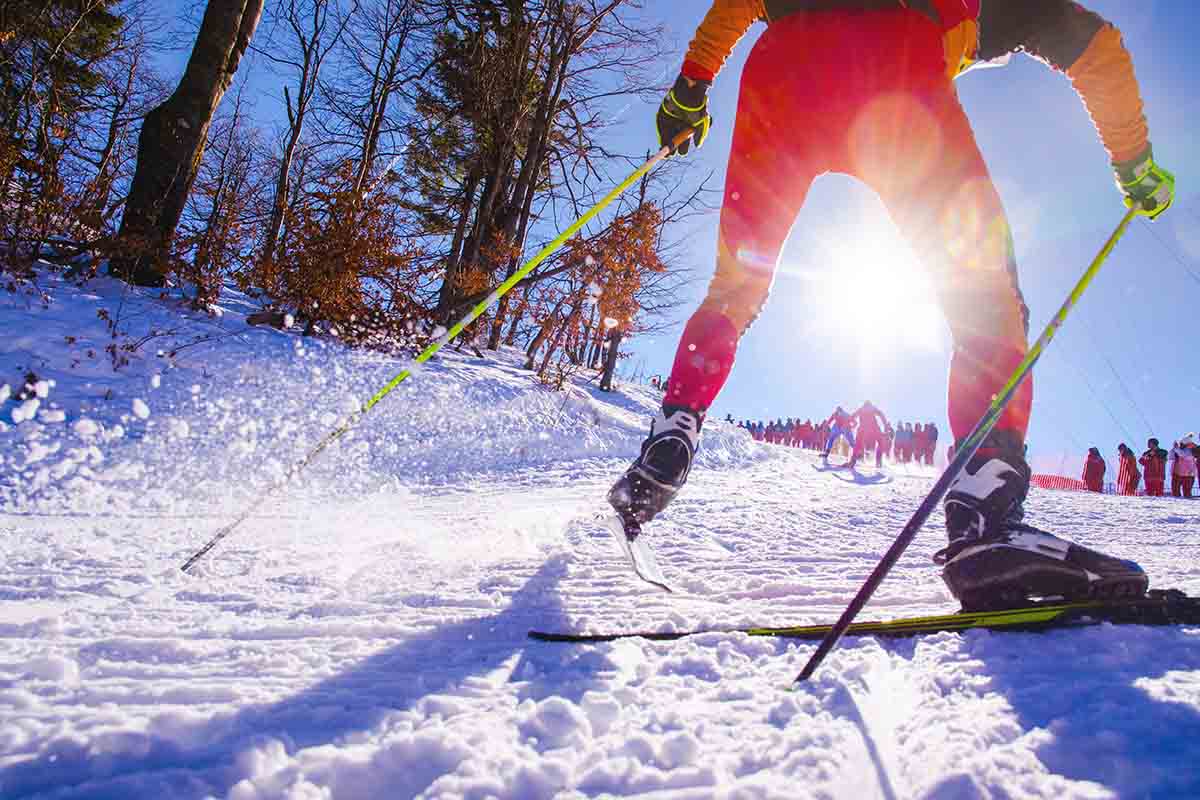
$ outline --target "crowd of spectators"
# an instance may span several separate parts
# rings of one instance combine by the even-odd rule
[[[833,452],[849,455],[854,462],[867,450],[874,450],[877,466],[886,458],[896,463],[933,464],[938,438],[938,430],[935,423],[897,422],[893,425],[871,403],[865,403],[857,412],[849,413],[839,407],[826,419],[815,423],[812,418],[789,417],[772,420],[736,420],[730,415],[725,420],[748,431],[756,441],[816,451],[826,454]]]
[[[1170,451],[1160,447],[1158,438],[1149,438],[1147,448],[1140,457],[1124,443],[1119,444],[1117,451],[1118,466],[1116,480],[1117,494],[1134,495],[1139,494],[1139,484],[1144,483],[1144,494],[1151,496],[1163,496],[1169,475],[1172,496],[1191,498],[1197,475],[1197,465],[1200,460],[1200,450],[1194,433],[1190,433],[1173,443]],[[1089,491],[1104,492],[1107,465],[1099,449],[1093,446],[1086,455],[1082,479]]]

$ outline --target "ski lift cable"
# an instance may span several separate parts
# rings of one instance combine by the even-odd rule
[[[1150,232],[1163,249],[1169,253],[1191,279],[1200,284],[1200,274],[1197,274],[1187,263],[1182,256],[1163,239],[1150,223],[1143,221],[1143,227]]]
[[[1133,407],[1137,412],[1150,436],[1154,436],[1154,429],[1130,389],[1105,350],[1097,348],[1097,350],[1106,362],[1115,378]],[[1095,329],[1087,315],[1081,315],[1092,335],[1093,342],[1103,341],[1096,333]]]
[[[1069,359],[1067,359],[1067,363],[1071,365],[1080,375],[1083,379],[1093,397],[1105,410],[1113,421],[1125,434],[1130,441],[1136,441],[1136,437],[1132,435],[1120,420],[1113,412],[1110,406],[1096,390],[1086,372],[1079,366]]]

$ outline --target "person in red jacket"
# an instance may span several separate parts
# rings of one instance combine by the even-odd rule
[[[1103,493],[1104,483],[1104,477],[1106,470],[1106,464],[1097,447],[1091,447],[1085,462],[1082,478],[1089,491]]]
[[[866,450],[873,447],[875,451],[876,468],[881,468],[886,439],[883,432],[889,425],[885,415],[868,400],[853,414],[853,418],[857,423],[857,438],[849,465],[850,469],[854,467],[861,456]]]
[[[1139,460],[1144,472],[1146,496],[1163,496],[1164,492],[1168,451],[1160,447],[1158,438],[1150,438],[1147,443],[1148,447]]]
[[[928,444],[924,425],[918,422],[913,424],[912,429],[912,437],[910,445],[910,456],[913,462],[919,466],[922,461],[923,455]]]
[[[1136,495],[1141,476],[1137,464],[1137,458],[1133,451],[1125,444],[1121,443],[1118,448],[1119,464],[1117,485],[1118,493],[1123,495],[1132,496]]]
[[[683,156],[703,144],[711,126],[707,91],[740,37],[758,20],[768,24],[743,67],[717,239],[717,266],[705,299],[687,323],[680,339],[666,395],[638,456],[607,496],[630,538],[673,500],[690,472],[705,414],[729,377],[740,338],[762,310],[783,246],[815,177],[830,171],[855,176],[879,193],[890,215],[930,273],[954,341],[948,396],[951,431],[960,440],[968,435],[1027,352],[1028,315],[1018,282],[1011,228],[952,81],[973,64],[1025,51],[1068,76],[1096,124],[1125,202],[1143,216],[1156,217],[1172,204],[1175,179],[1155,161],[1133,63],[1116,27],[1078,3],[1060,0],[714,0],[656,117],[659,139]],[[944,502],[948,547],[935,556],[950,590],[966,605],[1026,595],[1040,581],[1073,580],[1063,595],[1145,590],[1145,574],[1128,563],[1071,544],[1021,523],[1031,472],[1022,452],[1032,400],[1032,381],[1026,379],[977,453],[950,485]],[[1065,553],[1051,565],[1044,554],[1047,548]],[[1030,560],[1028,570],[1012,566],[1021,559]]]

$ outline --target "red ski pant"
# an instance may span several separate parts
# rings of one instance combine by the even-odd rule
[[[711,405],[732,369],[738,341],[766,300],[784,242],[815,177],[825,172],[841,172],[861,179],[881,196],[894,222],[930,272],[955,342],[949,382],[949,419],[956,438],[966,437],[1026,352],[1027,310],[1019,292],[1008,221],[944,64],[941,30],[924,16],[911,10],[859,13],[799,13],[775,22],[757,42],[744,68],[720,220],[716,271],[703,302],[688,322],[677,350],[665,403],[704,411]],[[1032,396],[1032,381],[1026,380],[996,427],[1025,437]],[[837,209],[824,213],[830,223],[837,223]]]
[[[888,440],[880,431],[860,430],[856,442],[853,453],[853,460],[857,461],[867,450],[874,449],[877,463],[881,461],[883,454],[883,450]]]
[[[1150,479],[1146,479],[1145,483],[1147,496],[1163,496],[1165,480],[1161,479],[1156,480]]]

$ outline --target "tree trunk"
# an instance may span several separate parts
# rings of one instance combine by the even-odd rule
[[[163,285],[169,245],[177,227],[201,159],[213,113],[231,83],[261,15],[264,0],[209,0],[201,27],[183,77],[171,97],[146,115],[139,137],[137,166],[119,233],[122,246],[130,249],[111,261],[110,271],[121,278],[142,285]]]
[[[623,331],[619,328],[614,328],[609,337],[607,356],[604,363],[604,371],[599,386],[602,391],[608,392],[613,391],[613,382],[619,354],[619,347],[624,335]]]
[[[454,289],[457,283],[460,268],[463,262],[466,247],[465,243],[466,231],[470,210],[473,205],[480,176],[473,169],[469,174],[464,184],[463,194],[459,209],[459,213],[448,258],[445,278],[440,289],[437,309],[439,314],[446,314],[455,301]]]
[[[567,299],[562,297],[557,303],[553,310],[548,314],[526,351],[527,359],[525,369],[532,370],[537,351],[545,341],[559,320],[559,314]]]
[[[571,327],[576,323],[579,315],[579,306],[575,306],[555,333],[554,337],[547,349],[538,372],[538,376],[544,376],[547,371],[554,354],[557,352]]]

